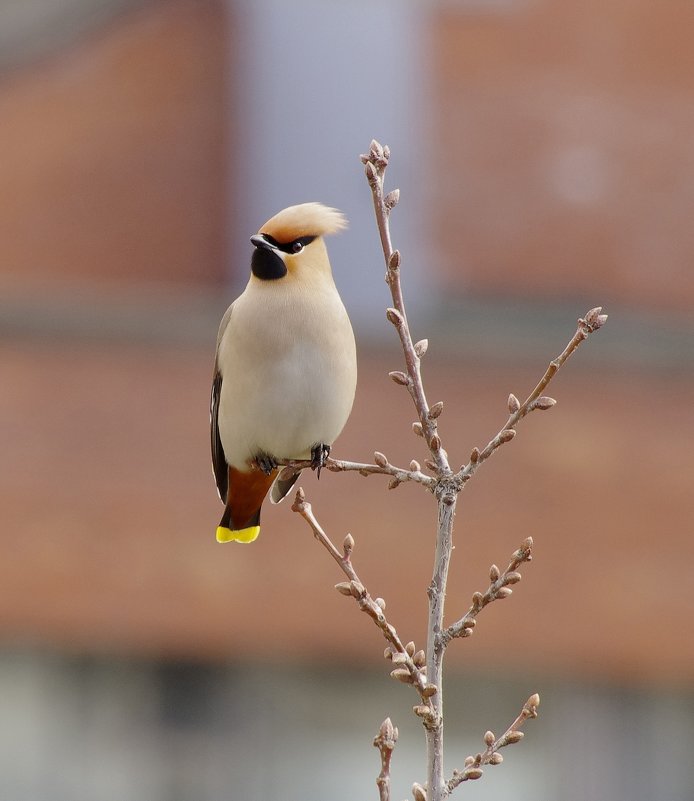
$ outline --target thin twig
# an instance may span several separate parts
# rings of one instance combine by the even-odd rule
[[[537,718],[540,699],[538,694],[534,694],[527,700],[518,716],[500,737],[496,738],[493,732],[489,731],[484,735],[485,750],[473,756],[468,756],[465,760],[463,770],[454,770],[445,787],[445,795],[450,795],[457,786],[466,781],[480,779],[483,774],[482,765],[498,765],[504,760],[499,750],[504,747],[519,742],[524,736],[520,729],[527,719]]]
[[[473,632],[476,624],[476,617],[482,609],[495,600],[506,598],[513,594],[510,585],[518,583],[522,577],[518,569],[521,564],[532,561],[532,552],[533,542],[532,538],[528,536],[514,554],[507,568],[501,573],[496,565],[492,565],[490,569],[490,584],[485,593],[475,592],[472,597],[472,604],[464,616],[441,632],[440,638],[441,646],[445,648],[453,638],[462,638],[470,636]]]
[[[303,489],[299,488],[296,494],[292,509],[304,518],[312,530],[316,539],[321,543],[350,581],[338,583],[335,587],[341,594],[353,597],[361,610],[371,617],[389,644],[384,656],[392,661],[395,667],[390,673],[393,678],[413,686],[420,696],[421,704],[416,707],[417,714],[426,721],[432,716],[432,700],[438,688],[426,679],[425,659],[423,651],[416,652],[414,643],[403,644],[395,628],[388,620],[385,614],[385,602],[379,598],[374,600],[358,576],[351,561],[351,555],[355,545],[353,537],[349,534],[344,539],[342,552],[334,545],[313,514],[311,504],[306,501]]]
[[[379,797],[380,801],[390,801],[391,797],[390,772],[390,765],[393,751],[398,738],[398,730],[391,722],[390,718],[386,718],[381,725],[378,734],[374,739],[373,744],[379,750],[381,758],[381,770],[376,780],[379,792]]]
[[[455,476],[463,482],[468,481],[476,471],[500,446],[514,438],[515,428],[519,421],[531,412],[537,410],[547,410],[556,404],[555,400],[542,394],[558,371],[588,336],[601,328],[607,320],[608,314],[602,314],[602,307],[596,307],[587,312],[584,318],[579,318],[577,330],[561,354],[550,362],[545,373],[537,385],[524,402],[520,403],[514,395],[509,396],[509,416],[503,427],[489,442],[482,451],[473,448],[469,461]]]
[[[435,487],[437,479],[422,472],[419,463],[413,460],[408,469],[392,465],[383,454],[376,452],[373,457],[380,463],[361,463],[335,459],[329,456],[324,465],[324,469],[334,472],[357,472],[364,477],[373,474],[380,474],[390,476],[389,489],[393,489],[401,484],[409,481],[421,484],[431,490]],[[292,470],[310,469],[312,465],[311,460],[289,460],[277,462],[278,464]]]
[[[392,378],[407,387],[416,408],[422,435],[430,451],[438,475],[443,476],[451,473],[446,453],[441,446],[441,441],[437,431],[437,413],[432,414],[425,393],[421,376],[421,358],[429,345],[426,339],[414,344],[409,328],[400,279],[400,253],[393,249],[389,225],[389,216],[399,199],[399,189],[384,195],[384,176],[389,160],[391,150],[372,139],[369,153],[361,156],[368,182],[371,189],[376,220],[386,266],[386,281],[390,289],[394,307],[387,310],[387,317],[397,330],[403,350],[407,373],[391,373]]]

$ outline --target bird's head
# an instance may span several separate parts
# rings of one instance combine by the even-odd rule
[[[335,233],[345,228],[347,223],[341,212],[316,202],[287,207],[274,216],[262,226],[257,234],[251,237],[251,242],[255,248],[252,259],[251,267],[254,277],[263,280],[271,280],[283,278],[289,274],[297,274],[309,269],[331,273],[323,236]]]

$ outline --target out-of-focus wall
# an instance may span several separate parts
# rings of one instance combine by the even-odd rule
[[[609,0],[605,2],[451,2],[432,14],[429,43],[432,68],[432,222],[448,291],[494,293],[533,298],[578,295],[640,308],[691,311],[694,306],[694,227],[691,223],[694,195],[694,58],[689,33],[694,25],[694,5],[673,0]]]
[[[225,222],[233,212],[228,200],[225,164],[233,143],[226,110],[232,91],[226,79],[231,37],[223,4],[212,0],[196,3],[177,1],[148,3],[104,26],[93,27],[65,51],[53,52],[50,47],[41,60],[0,74],[0,150],[4,155],[0,162],[0,286],[6,303],[11,296],[44,296],[46,292],[79,291],[94,285],[122,291],[148,283],[190,286],[221,281],[226,271]]]

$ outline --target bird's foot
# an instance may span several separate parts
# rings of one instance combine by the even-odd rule
[[[316,471],[317,477],[320,478],[321,469],[324,467],[332,447],[323,443],[318,443],[311,448],[311,469]]]
[[[253,461],[256,467],[262,471],[266,475],[270,475],[278,466],[276,459],[268,454],[260,453],[255,458]]]

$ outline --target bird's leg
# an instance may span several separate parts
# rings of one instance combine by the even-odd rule
[[[253,461],[256,467],[262,471],[266,475],[270,475],[278,466],[276,459],[268,454],[264,453],[258,453]]]
[[[316,471],[317,476],[319,479],[321,470],[325,464],[331,450],[331,446],[322,443],[318,443],[311,448],[311,469]]]

